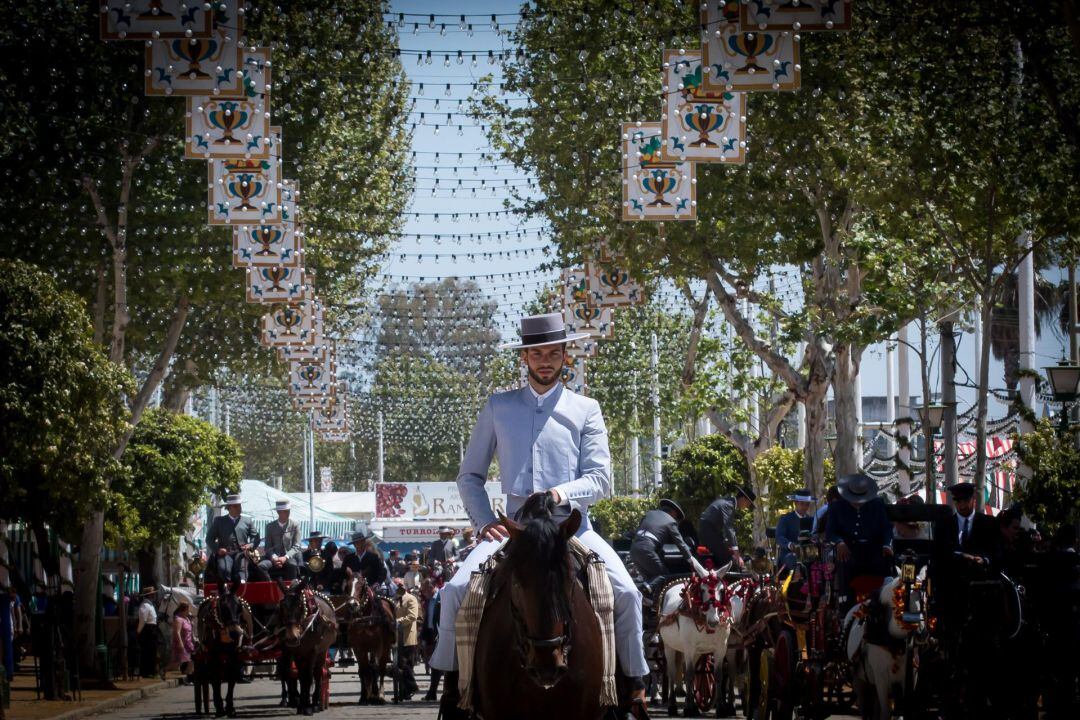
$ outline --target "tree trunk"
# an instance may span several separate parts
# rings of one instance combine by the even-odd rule
[[[836,357],[832,383],[835,406],[836,444],[834,456],[835,468],[838,477],[859,472],[861,467],[862,453],[861,433],[858,424],[858,414],[856,391],[856,380],[860,370],[861,350],[853,344],[845,343],[837,345],[835,349]]]
[[[39,518],[31,520],[30,527],[36,543],[39,559],[46,577],[57,577],[59,573],[59,558],[53,551],[48,532],[42,520]]]
[[[822,390],[807,396],[804,401],[806,409],[807,437],[804,452],[803,475],[804,483],[815,497],[825,497],[824,463],[825,459],[825,433],[827,426],[826,393]]]
[[[923,422],[921,428],[924,439],[924,456],[925,468],[924,483],[925,499],[928,504],[938,504],[935,455],[934,448],[934,432],[928,423]],[[928,408],[932,400],[930,388],[930,367],[928,351],[927,330],[927,322],[925,316],[920,321],[920,369],[922,385],[923,408]]]
[[[137,552],[137,560],[138,570],[140,577],[140,586],[145,587],[152,584],[157,585],[158,581],[155,571],[155,550],[143,548]]]
[[[974,480],[976,487],[977,508],[982,511],[985,504],[985,491],[987,458],[986,451],[989,377],[989,361],[991,346],[990,332],[983,332],[982,345],[979,349],[980,361],[977,395],[976,430],[976,463],[974,473]],[[992,297],[981,297],[980,318],[986,328],[992,311]]]
[[[93,336],[95,344],[100,345],[104,343],[105,331],[105,317],[107,302],[107,276],[104,261],[98,264],[96,275],[96,289],[93,318]]]
[[[693,311],[693,316],[686,357],[682,374],[682,384],[684,389],[688,388],[693,384],[696,374],[696,359],[703,327],[709,307],[710,291],[707,286],[702,301],[697,301],[688,287],[685,283],[680,288],[690,304]]]

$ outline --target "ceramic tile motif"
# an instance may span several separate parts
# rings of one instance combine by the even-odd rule
[[[257,225],[277,224],[282,221],[282,182],[280,176],[280,154],[267,159],[238,159],[212,160],[208,162],[208,225]],[[281,141],[280,128],[275,127],[271,129],[274,145],[280,147]]]
[[[235,94],[207,95],[186,98],[185,131],[185,159],[236,158],[270,158],[273,149],[271,130],[271,54],[268,48],[242,49],[241,92]]]
[[[742,0],[739,10],[740,23],[746,29],[811,31],[846,30],[851,29],[851,0],[799,0],[795,3],[790,0]]]
[[[310,287],[305,284],[305,269],[298,267],[294,268],[278,266],[251,268],[247,270],[247,301],[253,303],[294,303],[311,299]]]
[[[662,130],[664,155],[673,159],[721,163],[741,163],[745,161],[746,139],[745,94],[722,90],[709,90],[704,87],[701,54],[674,50],[664,50],[664,64]]]
[[[191,37],[149,40],[145,52],[145,73],[144,93],[149,96],[215,96],[224,94],[237,95],[242,92],[242,36],[243,30],[242,13],[243,3],[236,0],[224,0],[214,15],[214,30],[207,38]]]
[[[269,225],[242,225],[233,227],[233,267],[279,266],[294,267],[302,265],[303,247],[303,232],[297,221],[299,214],[298,200],[299,192],[296,181],[286,179],[282,181],[281,196],[281,208],[282,220],[279,224]]]
[[[801,74],[799,44],[795,33],[789,30],[767,31],[748,29],[730,21],[724,16],[722,8],[715,2],[705,3],[701,12],[702,34],[703,90],[742,92],[768,90],[795,90],[800,86]]]
[[[213,12],[205,8],[205,3],[199,0],[99,0],[100,12],[100,35],[102,40],[140,40],[169,39],[190,37],[199,38],[210,38],[213,30]]]
[[[623,196],[622,217],[623,221],[648,220],[696,220],[697,214],[695,165],[691,162],[680,162],[664,157],[662,150],[662,130],[660,122],[622,123],[622,192]]]

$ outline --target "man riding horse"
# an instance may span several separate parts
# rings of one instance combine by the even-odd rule
[[[257,569],[251,561],[251,553],[259,546],[260,536],[251,518],[242,516],[242,497],[237,494],[229,494],[224,503],[227,514],[215,518],[207,532],[206,543],[210,556],[210,564],[216,569],[218,581],[222,583],[231,582],[245,583],[248,579],[249,573]]]
[[[480,413],[463,460],[457,482],[468,516],[482,539],[442,589],[439,639],[430,666],[448,672],[442,707],[445,718],[459,717],[455,620],[473,571],[493,554],[508,533],[496,517],[484,487],[493,455],[497,455],[509,515],[517,513],[532,494],[549,493],[557,507],[580,510],[582,518],[576,537],[603,560],[614,594],[615,649],[624,675],[635,680],[634,698],[644,700],[644,685],[639,679],[648,673],[642,642],[641,594],[613,549],[588,525],[587,507],[611,493],[611,471],[607,432],[598,402],[566,389],[560,381],[567,343],[587,337],[584,333],[567,334],[560,312],[521,319],[521,341],[503,347],[520,350],[528,369],[528,386],[491,396]]]

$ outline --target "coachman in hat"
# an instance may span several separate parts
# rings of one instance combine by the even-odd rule
[[[640,523],[631,544],[630,557],[653,591],[670,573],[663,560],[663,545],[674,543],[688,564],[695,565],[697,561],[679,529],[679,525],[685,518],[685,514],[680,505],[672,499],[664,498],[658,504],[658,508],[647,512]]]
[[[481,540],[441,591],[440,639],[429,664],[442,671],[457,671],[455,620],[471,575],[496,550],[506,533],[493,512],[485,487],[490,462],[497,455],[508,515],[514,515],[533,493],[548,493],[560,508],[580,510],[583,519],[577,537],[604,561],[614,594],[615,646],[623,674],[638,681],[634,696],[644,699],[644,687],[639,678],[649,673],[643,651],[641,596],[617,554],[589,525],[587,510],[593,503],[611,494],[611,470],[607,431],[598,402],[573,392],[560,382],[568,342],[585,338],[587,333],[567,334],[562,314],[555,313],[522,318],[520,342],[503,346],[519,351],[529,373],[526,387],[492,395],[480,412],[456,481],[470,519]],[[443,717],[454,718],[457,700],[457,672],[447,677]]]
[[[796,562],[796,557],[794,552],[799,541],[800,534],[812,532],[814,519],[813,512],[813,506],[815,499],[811,491],[805,488],[797,491],[788,497],[793,504],[793,509],[779,518],[776,525],[776,539],[778,554],[778,564],[788,569],[794,569]]]
[[[738,545],[735,528],[736,514],[752,507],[757,497],[750,486],[739,486],[733,497],[721,497],[711,503],[700,516],[699,530],[701,537],[701,544],[708,548],[716,568],[732,562],[734,569],[744,570],[744,563]]]
[[[291,507],[289,500],[279,500],[274,504],[278,519],[268,523],[265,530],[265,546],[266,556],[260,563],[260,567],[272,579],[282,578],[288,580],[297,579],[299,572],[299,560],[301,553],[299,542],[300,531],[298,523],[290,517]]]
[[[229,494],[223,504],[227,513],[216,518],[211,523],[206,536],[206,544],[209,554],[209,563],[216,569],[218,582],[247,582],[250,569],[248,553],[260,545],[260,537],[251,518],[242,515],[242,497],[237,494]]]
[[[840,499],[830,504],[826,522],[826,540],[835,544],[841,584],[841,606],[849,606],[860,593],[870,591],[892,572],[893,540],[893,527],[887,516],[885,503],[878,495],[878,486],[873,478],[861,473],[841,477],[838,482]]]

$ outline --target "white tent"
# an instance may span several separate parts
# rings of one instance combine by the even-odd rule
[[[275,504],[277,500],[288,500],[291,504],[291,518],[299,523],[302,536],[306,537],[312,531],[311,518],[307,496],[300,494],[291,494],[280,491],[265,483],[257,480],[242,480],[240,490],[243,502],[243,514],[254,519],[261,535],[265,535],[264,530],[265,524],[277,519]],[[314,528],[333,538],[348,538],[355,526],[355,520],[325,511],[316,504],[314,510]]]

